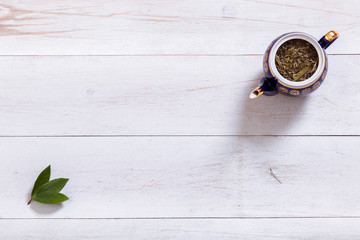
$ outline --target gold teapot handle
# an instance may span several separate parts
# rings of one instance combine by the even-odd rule
[[[327,49],[339,36],[339,33],[337,31],[333,30],[330,31],[323,36],[318,42],[323,49]]]
[[[339,33],[337,31],[333,30],[329,31],[326,35],[325,33],[325,38],[330,42],[331,42],[336,39],[339,35]]]

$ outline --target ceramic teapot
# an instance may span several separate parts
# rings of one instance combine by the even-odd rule
[[[271,42],[265,53],[263,60],[263,67],[265,75],[261,80],[258,87],[253,90],[250,94],[250,99],[256,98],[262,95],[272,96],[278,94],[278,93],[290,96],[300,96],[310,94],[318,88],[324,80],[327,73],[328,65],[328,61],[325,49],[329,47],[338,37],[339,35],[336,31],[332,30],[326,34],[318,41],[312,36],[308,34],[300,32],[292,32],[281,35]],[[282,44],[293,39],[301,39],[306,41],[314,47],[318,56],[318,65],[316,70],[311,77],[303,81],[292,81],[285,78],[280,74],[276,67],[275,58],[277,51]]]

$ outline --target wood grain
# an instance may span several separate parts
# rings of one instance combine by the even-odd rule
[[[6,0],[0,2],[0,33],[1,37],[0,54],[6,55],[125,55],[211,54],[222,55],[255,54],[263,54],[268,44],[277,36],[285,32],[298,31],[306,32],[319,38],[331,29],[335,29],[340,32],[341,36],[336,44],[332,45],[327,52],[339,54],[360,54],[360,44],[353,44],[360,41],[360,32],[358,4],[357,0],[336,1],[330,0],[315,1],[309,0],[284,1],[278,0],[269,1],[233,0],[166,1],[156,0],[135,0],[131,1],[101,0],[78,1],[60,0],[45,1],[41,0],[25,1]]]
[[[121,239],[132,240],[155,239],[171,239],[182,240],[185,238],[190,240],[207,239],[212,240],[225,239],[223,240],[237,239],[254,240],[273,239],[319,239],[319,237],[330,240],[339,240],[358,239],[360,235],[359,225],[360,219],[235,219],[221,220],[215,219],[159,220],[111,220],[97,219],[85,220],[53,219],[49,220],[41,219],[39,220],[0,220],[0,231],[2,238],[11,240],[20,238],[25,240],[32,239],[59,239],[63,240],[82,239]]]
[[[262,56],[214,57],[179,57],[63,57],[0,57],[2,69],[0,73],[0,136],[75,135],[360,135],[360,130],[358,126],[360,98],[356,91],[360,86],[358,79],[360,56],[330,56],[329,73],[325,82],[317,91],[308,97],[292,98],[284,96],[264,97],[250,101],[247,96],[257,84],[262,75]]]
[[[357,0],[336,1],[330,0],[204,0],[192,1],[134,0],[130,1],[102,0],[72,1],[68,0],[34,1],[6,0],[0,2],[0,177],[0,233],[1,239],[201,239],[360,239],[360,192],[358,188],[360,166],[358,160],[360,142],[358,81],[360,61],[360,17]],[[292,31],[303,31],[319,38],[332,28],[340,32],[340,38],[329,49],[329,73],[323,87],[307,98],[264,97],[249,102],[248,95],[262,75],[262,55],[270,42],[278,35]],[[26,204],[36,175],[50,163],[53,167],[52,178],[69,177],[70,181],[63,191],[70,197],[69,201],[59,205]]]
[[[360,191],[354,183],[360,182],[358,152],[360,138],[356,137],[104,137],[90,138],[86,137],[52,138],[30,138],[0,138],[1,165],[0,174],[5,181],[0,181],[0,218],[134,218],[191,217],[360,217]],[[63,192],[71,198],[62,205],[45,205],[34,202],[30,205],[26,205],[33,183],[37,176],[48,164],[52,164],[52,178],[65,177],[71,178]],[[276,177],[272,176],[270,168]]]

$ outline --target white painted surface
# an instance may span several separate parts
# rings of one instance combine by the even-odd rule
[[[358,1],[263,0],[169,1],[145,0],[122,1],[108,0],[71,1],[67,0],[11,1],[0,2],[0,177],[0,239],[6,239],[282,239],[360,239],[359,147],[359,75],[360,33]],[[249,102],[248,96],[262,74],[262,55],[271,40],[284,32],[303,31],[319,38],[332,28],[340,32],[340,37],[329,49],[329,74],[321,88],[307,98],[263,97]],[[49,164],[53,166],[52,178],[69,176],[70,180],[64,191],[71,199],[62,205],[50,206],[35,203],[26,205],[32,185],[39,172]]]
[[[356,217],[360,215],[360,190],[353,184],[360,182],[358,151],[354,151],[360,144],[358,137],[228,137],[104,137],[87,138],[78,137],[60,138],[0,138],[0,150],[2,154],[0,174],[6,181],[1,181],[0,216],[4,218],[80,218],[187,217],[341,217],[349,216]],[[30,206],[26,205],[31,187],[38,174],[48,164],[52,164],[53,170],[52,177],[67,177],[71,179],[63,192],[72,199],[62,205],[48,206],[34,202]],[[277,179],[271,176],[270,167]]]
[[[285,96],[268,97],[264,96],[252,101],[247,98],[262,76],[262,56],[215,57],[203,56],[172,57],[168,56],[129,57],[89,56],[76,57],[53,56],[49,57],[0,57],[1,74],[0,89],[4,89],[0,92],[0,136],[18,135],[135,135],[343,135],[360,134],[359,122],[360,116],[360,98],[356,91],[360,86],[359,76],[360,56],[329,56],[329,73],[324,83],[318,90],[308,97],[292,98]]]
[[[2,239],[19,239],[15,236],[21,235],[23,240],[38,239],[60,239],[64,240],[83,239],[122,239],[130,240],[165,239],[172,239],[181,240],[186,239],[193,240],[204,239],[215,240],[222,239],[226,240],[231,239],[243,239],[247,240],[260,239],[318,239],[339,240],[358,239],[360,219],[185,219],[142,219],[138,220],[124,219],[91,219],[87,220],[71,219],[62,220],[54,219],[49,220],[41,219],[39,220],[0,220],[0,232],[2,235]]]
[[[30,54],[36,55],[93,54],[108,55],[125,54],[129,55],[140,54],[255,54],[263,54],[268,44],[276,37],[286,32],[297,31],[307,32],[316,38],[320,38],[327,32],[333,29],[337,30],[341,34],[338,43],[329,48],[329,52],[345,54],[354,53],[360,53],[360,45],[355,43],[360,42],[359,29],[359,5],[358,0],[346,0],[342,1],[330,0],[321,1],[303,0],[288,1],[276,0],[199,0],[195,1],[189,0],[181,1],[141,0],[122,1],[112,0],[99,0],[77,1],[64,0],[46,1],[41,0],[25,1],[6,0],[1,2],[0,7],[1,41],[0,54],[9,55],[17,55]]]

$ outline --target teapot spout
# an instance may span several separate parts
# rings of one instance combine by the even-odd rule
[[[265,76],[265,77],[262,78],[257,88],[256,88],[250,93],[249,97],[250,99],[254,99],[262,95],[273,96],[279,93],[277,92],[276,87],[276,82],[275,78],[270,78]]]
[[[250,99],[254,99],[261,96],[263,93],[263,89],[260,87],[255,88],[250,94],[249,97]]]

